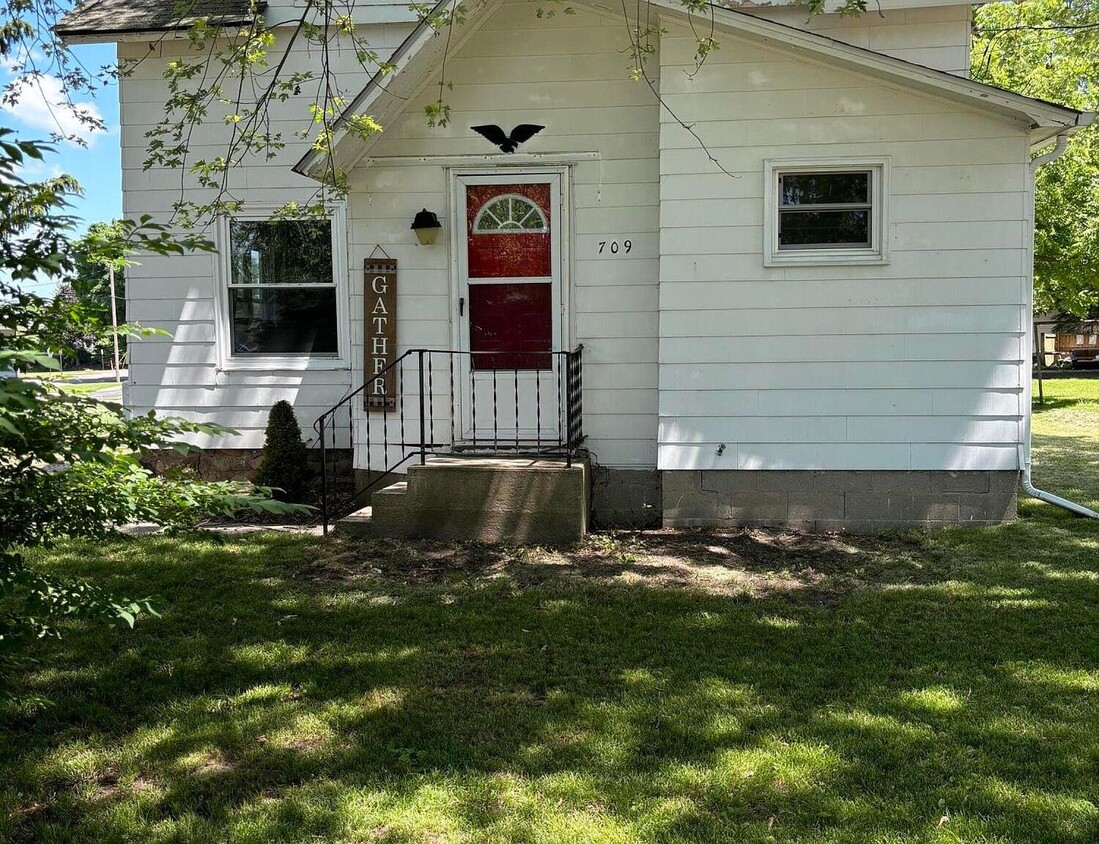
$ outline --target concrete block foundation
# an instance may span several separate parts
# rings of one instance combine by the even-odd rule
[[[144,466],[159,475],[184,469],[202,480],[217,481],[253,481],[262,460],[262,449],[197,449],[185,454],[169,449],[147,449],[142,454],[141,461]],[[352,457],[350,449],[330,449],[327,455],[334,472],[344,474],[350,472]],[[320,472],[320,449],[309,449],[308,454],[309,465],[314,472]]]
[[[369,522],[371,533],[388,519],[394,522],[391,535],[435,535],[452,539],[469,536],[473,524],[477,538],[504,537],[508,541],[557,543],[582,536],[590,521],[595,527],[629,529],[719,527],[751,525],[859,532],[904,528],[938,528],[950,525],[984,526],[1016,518],[1018,473],[1014,471],[885,471],[669,470],[612,468],[575,460],[578,474],[560,473],[561,463],[541,461],[546,471],[529,471],[539,461],[521,460],[529,470],[498,472],[503,463],[481,464],[468,458],[431,458],[438,465],[449,465],[447,472],[417,481],[415,526],[399,515],[404,505],[376,493]],[[260,461],[259,449],[210,449],[183,455],[171,450],[145,451],[142,463],[159,473],[183,468],[207,480],[251,480]],[[344,449],[335,454],[337,476],[351,473],[351,452]],[[360,488],[376,474],[355,468],[356,483]],[[319,451],[310,450],[310,464],[319,470]],[[387,489],[390,496],[410,491],[405,485]],[[557,518],[564,499],[568,498],[567,517]],[[582,526],[575,516],[584,513]]]
[[[662,492],[661,473],[657,470],[608,468],[592,464],[592,518],[594,526],[634,529],[660,528],[662,516]]]
[[[748,525],[787,527],[814,531],[831,530],[862,532],[914,527],[939,528],[951,525],[986,526],[1016,518],[1018,472],[1012,471],[666,471],[662,472],[663,524],[664,528],[725,527]]]

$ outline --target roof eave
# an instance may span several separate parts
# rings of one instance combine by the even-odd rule
[[[1092,112],[1079,112],[1077,124],[1068,127],[1033,126],[1029,137],[1031,154],[1035,154],[1052,141],[1063,135],[1070,136],[1083,129],[1092,125],[1097,115]]]
[[[128,41],[140,41],[152,38],[175,37],[184,38],[196,21],[187,21],[174,25],[160,28],[102,29],[63,29],[55,27],[54,32],[64,44],[118,43]],[[215,20],[207,19],[208,23],[217,28],[246,28],[251,26],[254,21],[250,18]]]
[[[388,86],[383,86],[383,80],[389,80],[390,86],[399,80],[410,62],[416,57],[428,37],[432,35],[431,28],[422,21],[395,51],[389,60],[394,66],[394,70],[384,76],[380,72],[375,74],[363,89],[335,120],[332,129],[334,137],[331,143],[331,154],[326,154],[312,146],[292,167],[292,171],[306,177],[320,180],[323,176],[323,171],[330,166],[340,166],[340,158],[358,157],[359,151],[348,151],[347,147],[363,140],[355,138],[343,128],[348,116],[355,114],[377,102],[378,98],[386,93]],[[436,10],[447,0],[440,0]]]

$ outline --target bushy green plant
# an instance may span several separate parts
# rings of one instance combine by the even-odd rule
[[[282,400],[273,405],[269,415],[261,464],[256,475],[256,483],[272,488],[277,499],[288,502],[300,502],[304,499],[312,473],[308,465],[308,453],[292,407],[289,402]]]
[[[182,440],[186,435],[234,433],[222,427],[148,415],[129,417],[119,404],[65,393],[51,382],[20,376],[22,372],[57,368],[55,357],[76,335],[102,336],[111,331],[70,297],[59,296],[50,301],[14,286],[17,282],[63,277],[73,269],[71,233],[76,221],[66,213],[67,196],[79,188],[68,176],[32,183],[22,177],[27,160],[41,160],[46,146],[13,138],[10,130],[0,129],[0,280],[0,306],[0,374],[0,422],[0,693],[29,641],[59,635],[61,620],[75,617],[100,619],[113,624],[132,625],[139,613],[151,610],[147,600],[116,599],[95,585],[47,575],[25,562],[24,549],[69,536],[98,536],[132,521],[148,521],[174,528],[192,526],[201,518],[243,510],[287,512],[303,509],[273,501],[267,491],[244,484],[214,484],[155,477],[138,463],[137,455],[149,448],[190,449]],[[182,252],[187,247],[159,225],[146,221],[122,224],[130,246],[161,253]],[[139,335],[150,333],[128,325],[123,330]]]

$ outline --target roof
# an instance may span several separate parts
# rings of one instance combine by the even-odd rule
[[[822,62],[856,70],[914,90],[958,101],[979,111],[990,111],[1030,126],[1032,144],[1040,144],[1057,135],[1090,124],[1094,115],[1018,94],[836,40],[828,37],[711,3],[715,22],[724,28],[784,50],[794,49]],[[396,70],[375,75],[336,122],[337,129],[349,116],[370,112],[383,125],[398,112],[421,86],[444,52],[443,40],[428,23],[420,23],[390,59]],[[364,140],[343,132],[331,147],[337,164],[346,165],[364,156],[378,135]],[[499,5],[498,0],[465,0],[466,13],[460,37],[468,38]],[[324,160],[323,152],[311,150],[292,168],[297,172],[314,176]],[[679,0],[649,0],[667,18],[687,18],[688,12]],[[578,5],[585,5],[604,13],[615,13],[613,0],[578,0]],[[440,0],[435,12],[448,11],[453,0]]]
[[[266,4],[261,2],[254,9],[249,0],[89,0],[75,8],[54,26],[54,32],[63,39],[86,39],[135,33],[157,32],[187,29],[204,18],[208,23],[219,26],[248,26],[254,21],[255,11],[261,11]]]

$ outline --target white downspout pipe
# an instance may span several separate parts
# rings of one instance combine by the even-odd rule
[[[1057,159],[1063,155],[1067,148],[1068,136],[1068,132],[1063,132],[1056,137],[1056,142],[1053,150],[1036,157],[1030,163],[1032,172],[1036,172],[1040,167]]]
[[[1035,487],[1031,481],[1030,472],[1029,454],[1028,452],[1021,477],[1021,484],[1024,491],[1030,496],[1040,500],[1060,507],[1082,517],[1093,519],[1099,519],[1099,513],[1077,503]],[[1026,447],[1029,452],[1029,441]],[[1020,446],[1021,451],[1024,446]]]
[[[1099,519],[1099,513],[1077,503],[1035,487],[1031,478],[1032,400],[1029,387],[1025,392],[1024,434],[1023,441],[1019,446],[1019,461],[1021,469],[1021,485],[1027,495],[1067,510],[1081,517]],[[1040,167],[1059,158],[1066,151],[1069,132],[1063,132],[1057,136],[1053,150],[1035,158],[1030,162],[1032,178],[1028,193],[1028,220],[1031,237],[1028,249],[1030,280],[1027,286],[1028,291],[1026,309],[1029,326],[1027,345],[1032,347],[1034,335],[1033,312],[1033,253],[1034,209],[1034,186],[1033,177]],[[1025,360],[1032,359],[1034,353],[1040,354],[1044,351],[1031,349],[1032,354]]]

